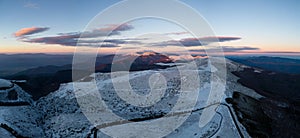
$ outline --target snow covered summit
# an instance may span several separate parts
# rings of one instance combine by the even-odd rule
[[[161,117],[166,115],[165,119],[180,118],[188,112],[191,113],[182,124],[164,136],[167,137],[215,137],[219,136],[234,137],[249,136],[237,119],[236,115],[232,114],[231,107],[227,105],[224,99],[231,96],[233,92],[241,90],[251,93],[254,91],[242,86],[236,82],[238,78],[228,73],[226,89],[224,96],[220,101],[222,104],[216,109],[217,113],[212,116],[211,120],[201,128],[199,126],[199,119],[205,108],[212,107],[219,103],[206,103],[206,99],[211,89],[211,73],[217,69],[210,65],[208,59],[196,59],[196,69],[187,64],[179,67],[173,67],[165,69],[155,70],[149,70],[130,72],[128,77],[131,88],[137,93],[136,97],[149,94],[151,91],[151,87],[157,86],[157,88],[167,86],[162,98],[158,100],[160,104],[144,105],[140,107],[134,105],[144,104],[137,101],[131,101],[132,105],[121,100],[128,97],[125,95],[118,95],[129,91],[128,90],[118,86],[122,86],[129,81],[125,78],[122,72],[106,73],[97,73],[90,75],[96,80],[97,90],[92,87],[85,87],[93,84],[94,81],[68,83],[62,84],[58,90],[40,99],[34,103],[29,105],[11,106],[0,106],[0,123],[3,124],[0,128],[0,133],[7,137],[15,137],[19,136],[28,137],[109,137],[110,132],[114,132],[113,137],[128,137],[132,136],[143,137],[153,137],[154,135],[167,130],[162,128],[149,126],[149,132],[140,132],[138,127],[136,128],[136,132],[132,133],[131,126],[137,126],[141,124],[158,121]],[[200,82],[198,97],[186,97],[187,101],[180,101],[188,104],[185,105],[190,105],[192,99],[198,99],[193,108],[175,105],[178,99],[179,91],[178,86],[181,81],[186,81],[189,79],[196,80]],[[96,96],[89,96],[93,90],[102,95],[102,99],[109,108],[103,109],[97,105],[87,109],[82,107],[85,103],[83,102],[91,103]],[[198,73],[200,79],[195,79],[195,75],[190,78],[178,75],[178,70],[189,73],[194,72]],[[74,83],[84,86],[81,92],[77,93],[74,90]],[[230,71],[240,69],[235,64],[228,62],[227,64]],[[92,114],[96,111],[102,120],[97,120],[97,118],[89,118],[87,112]],[[113,120],[111,113],[132,121]],[[114,81],[119,84],[116,88],[113,83]],[[187,84],[186,88],[195,88]],[[160,92],[161,89],[155,89],[154,92]],[[16,84],[14,90],[20,88]],[[177,122],[166,124],[171,126]],[[13,129],[16,133],[8,131]],[[192,91],[198,89],[186,89]],[[96,125],[94,121],[99,121]],[[83,97],[84,101],[79,100]],[[151,79],[153,83],[149,83]],[[165,104],[167,108],[163,108]],[[100,122],[104,120],[104,124]]]

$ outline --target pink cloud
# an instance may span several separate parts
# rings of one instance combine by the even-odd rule
[[[110,24],[106,25],[107,27],[99,29],[99,30],[104,31],[125,31],[130,30],[134,28],[132,25],[128,24],[124,23],[126,24],[120,24],[122,25],[118,24]]]
[[[14,33],[14,36],[19,37],[23,36],[30,35],[37,33],[43,32],[49,29],[48,27],[32,27],[28,28],[23,28],[20,30]]]
[[[208,36],[210,37],[194,38],[184,38],[180,40],[171,40],[158,43],[154,43],[153,46],[187,46],[185,47],[200,46],[207,45],[209,43],[217,42],[221,42],[232,41],[241,39],[240,37],[222,36]]]

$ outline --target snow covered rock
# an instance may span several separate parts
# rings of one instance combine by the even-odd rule
[[[0,105],[14,105],[21,104],[19,105],[28,104],[32,104],[33,102],[32,98],[31,100],[31,95],[30,95],[22,90],[22,88],[15,84],[7,80],[1,79],[0,80]]]
[[[29,94],[22,90],[19,86],[15,84],[10,82],[11,81],[1,79],[1,88],[7,88],[0,90],[0,136],[3,137],[21,137],[19,136],[28,137],[40,137],[44,136],[43,131],[43,129],[39,126],[40,122],[40,116],[37,111],[37,109],[33,107],[34,103]]]
[[[0,79],[0,90],[3,90],[11,88],[13,85],[10,81],[2,79]]]

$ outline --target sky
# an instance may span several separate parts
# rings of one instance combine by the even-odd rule
[[[202,47],[215,42],[211,38],[216,38],[220,41],[218,45],[222,46],[225,52],[233,54],[254,53],[272,53],[299,54],[300,50],[300,32],[299,28],[300,22],[300,1],[296,0],[194,0],[183,0],[181,1],[197,11],[204,18],[214,31],[215,36],[205,36],[196,39],[183,28],[173,23],[157,19],[144,19],[136,20],[123,24],[112,22],[99,23],[99,26],[93,30],[86,30],[87,26],[92,22],[96,15],[113,5],[119,2],[118,0],[92,0],[84,1],[74,0],[70,1],[50,0],[46,1],[24,0],[0,0],[0,53],[72,53],[77,46],[86,46],[94,50],[95,45],[99,46],[99,40],[103,41],[105,36],[108,36],[101,49],[104,52],[110,52],[120,48],[129,51],[136,51],[143,49],[139,47],[147,47],[146,50],[165,50],[165,52],[179,51],[183,47],[193,52],[201,51]],[[79,43],[77,40],[80,35],[85,37]]]

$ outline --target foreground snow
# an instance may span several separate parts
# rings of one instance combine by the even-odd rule
[[[30,137],[88,137],[86,136],[108,137],[108,135],[116,137],[154,137],[159,134],[163,134],[170,129],[170,133],[165,134],[166,137],[215,137],[219,136],[226,137],[242,137],[240,136],[249,137],[246,131],[238,122],[234,122],[236,119],[235,115],[230,113],[230,106],[226,106],[224,99],[231,96],[233,91],[243,90],[247,95],[259,97],[253,90],[244,87],[236,83],[237,78],[228,72],[240,69],[242,68],[229,60],[227,64],[228,71],[226,88],[224,90],[226,94],[221,97],[220,101],[208,102],[207,99],[211,90],[216,88],[211,88],[211,72],[217,71],[217,67],[208,64],[208,59],[197,59],[197,70],[189,66],[181,65],[180,68],[184,68],[186,73],[197,73],[200,78],[185,78],[182,76],[178,76],[178,69],[174,67],[162,70],[154,70],[131,72],[128,76],[119,72],[112,73],[112,75],[105,73],[98,73],[91,75],[96,81],[84,82],[75,82],[76,87],[74,92],[74,83],[61,84],[60,89],[38,100],[37,102],[27,106],[8,107],[4,106],[0,106],[0,123],[6,124],[23,136]],[[194,90],[200,95],[197,97],[188,97],[188,100],[184,101],[186,106],[177,106],[176,104],[179,94],[178,87],[180,81],[193,80],[199,81],[199,88]],[[165,98],[152,101],[146,98],[144,103],[138,101],[130,101],[132,104],[123,101],[127,98],[122,92],[126,93],[130,90],[134,90],[137,94],[132,96],[147,95],[153,93],[167,92],[162,95]],[[166,115],[164,119],[175,120],[180,120],[184,119],[183,123],[176,128],[168,128],[162,127],[177,125],[175,121],[168,124],[158,123],[158,126],[150,125],[144,125],[154,122],[159,122],[161,115]],[[206,124],[199,128],[200,117],[205,110],[210,108],[217,111]],[[11,137],[11,133],[0,127],[0,136]],[[94,100],[100,98],[99,94],[106,107],[95,104],[89,104],[95,102]],[[131,86],[128,90],[121,86],[126,86],[128,78]],[[158,83],[148,83],[152,75],[152,82]],[[141,108],[136,108],[135,104],[141,105]],[[137,121],[122,121],[125,119],[130,120],[139,120]],[[194,106],[192,101],[195,99],[197,101]],[[86,104],[88,108],[80,108]],[[114,86],[113,82],[118,84],[118,87]],[[188,88],[194,88],[194,86],[185,86]],[[161,104],[154,104],[159,100]],[[97,88],[93,87],[96,83]],[[150,104],[146,106],[145,102]],[[237,129],[241,130],[240,134]],[[173,110],[175,106],[177,110]],[[149,130],[141,132],[145,129]],[[154,74],[158,75],[153,77]]]

